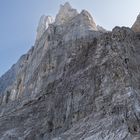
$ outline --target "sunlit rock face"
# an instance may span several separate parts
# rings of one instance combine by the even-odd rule
[[[135,22],[132,27],[132,30],[135,32],[140,32],[140,13],[137,17],[136,21]]]
[[[104,33],[108,31],[102,27],[103,26],[97,25],[97,30]]]
[[[71,11],[77,11],[68,4],[70,3],[67,3],[60,7],[60,8],[59,12],[56,17],[55,22],[51,16],[44,16],[46,15],[41,16],[37,29],[37,35],[35,45],[31,48],[27,54],[23,55],[16,65],[14,67],[15,74],[10,73],[9,71],[10,75],[6,74],[4,77],[7,79],[11,76],[14,76],[13,80],[3,88],[3,82],[1,88],[2,88],[1,93],[2,95],[4,94],[3,98],[2,103],[6,104],[5,103],[12,100],[12,101],[27,95],[27,97],[30,92],[30,95],[34,97],[40,91],[42,84],[42,76],[47,75],[54,70],[57,65],[57,55],[66,55],[65,53],[60,51],[58,48],[59,43],[61,44],[70,41],[75,41],[83,37],[84,38],[87,36],[97,36],[100,34],[97,30],[95,22],[94,22],[92,17],[88,11],[84,10],[80,13],[74,12]],[[63,10],[67,10],[67,14],[63,16],[63,19],[66,19],[65,23],[61,23],[57,24],[60,19],[61,22],[61,15]],[[55,48],[54,51],[55,49],[54,55],[52,49],[57,47],[58,52],[62,52],[57,54]],[[14,71],[12,67],[10,71]],[[78,14],[73,14],[73,13],[77,13]],[[69,14],[69,16],[66,15]]]
[[[6,74],[1,77],[0,86],[0,140],[81,140],[140,140],[140,129],[139,125],[140,121],[140,69],[140,36],[129,28],[121,27],[116,27],[110,32],[105,31],[97,26],[89,12],[85,10],[79,13],[67,3],[60,7],[60,10],[54,22],[52,22],[51,18],[41,17],[38,28],[38,36],[34,46],[29,50],[27,54],[23,55],[19,60]],[[65,10],[65,15],[62,11]]]
[[[69,21],[73,18],[77,16],[78,14],[77,10],[72,8],[70,4],[68,2],[66,3],[65,4],[60,6],[60,9],[57,15],[56,14],[55,24],[59,25],[62,24],[63,24]]]
[[[46,16],[45,15],[41,16],[38,26],[37,31],[36,41],[37,40],[39,40],[45,31],[49,26],[49,24],[53,23],[54,21],[52,17],[50,16]]]

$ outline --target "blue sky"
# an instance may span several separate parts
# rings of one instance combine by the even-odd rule
[[[28,51],[34,43],[36,32],[37,25],[39,20],[40,16],[44,14],[49,15],[55,16],[58,11],[59,7],[59,5],[65,3],[63,2],[69,1],[72,6],[80,11],[82,10],[80,9],[87,9],[92,15],[96,23],[102,26],[107,29],[111,30],[114,26],[127,26],[131,27],[137,16],[140,11],[140,0],[0,0],[0,75],[1,75],[5,72],[18,60],[20,56]]]

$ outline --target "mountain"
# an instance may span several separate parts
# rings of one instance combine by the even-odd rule
[[[104,33],[108,31],[102,27],[103,26],[97,25],[97,30],[101,32],[105,32]]]
[[[135,22],[132,27],[132,30],[135,32],[140,32],[140,13],[137,17],[136,21]]]
[[[29,50],[27,54],[23,55],[16,64],[14,64],[10,70],[0,78],[0,140],[84,140],[136,140],[140,139],[140,70],[139,72],[140,66],[140,32],[134,32],[131,28],[121,27],[116,27],[111,31],[106,31],[101,27],[96,25],[94,20],[88,11],[84,10],[78,13],[76,9],[73,9],[69,3],[65,3],[64,5],[61,5],[55,20],[50,16],[43,15],[40,20],[37,30],[36,40],[34,46]]]

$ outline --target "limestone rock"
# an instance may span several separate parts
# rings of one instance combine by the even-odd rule
[[[67,2],[65,4],[60,6],[60,9],[58,14],[56,15],[55,24],[59,25],[67,22],[71,19],[78,15],[78,14],[77,10],[72,8],[70,4]]]
[[[81,18],[83,22],[84,22],[88,25],[89,25],[92,30],[97,31],[96,23],[94,21],[92,17],[88,11],[84,10],[82,10],[81,14]]]
[[[37,33],[36,40],[39,40],[47,28],[48,28],[49,24],[53,23],[54,21],[52,17],[50,16],[48,16],[42,15],[39,22],[37,30]]]
[[[140,13],[137,17],[136,21],[135,22],[132,27],[132,30],[135,32],[140,32]]]
[[[93,30],[97,31],[96,23],[94,21],[92,17],[88,11],[84,10],[81,10],[83,11],[79,14],[76,9],[73,9],[67,1],[65,4],[60,6],[60,8],[59,12],[56,17],[55,22],[56,25],[63,25],[65,22],[65,24],[74,23],[72,24],[76,23],[80,25],[78,26],[83,26],[82,24],[84,24],[85,26],[85,24],[90,26]],[[82,27],[84,28],[86,27]],[[76,20],[78,21],[75,21]]]
[[[103,26],[97,25],[97,30],[104,33],[108,31],[102,27]]]
[[[6,79],[1,82],[0,89],[1,96],[0,97],[0,140],[75,140],[130,140],[140,139],[140,85],[139,86],[140,80],[140,35],[125,27],[115,27],[112,31],[103,33],[98,30],[94,21],[89,13],[85,9],[82,12],[60,24],[53,23],[46,29],[45,21],[43,25],[44,32],[36,44],[29,50],[27,54],[23,55],[20,59],[14,66],[11,71],[4,75],[1,79]],[[67,4],[66,9],[71,7]]]
[[[13,65],[10,70],[9,70],[1,77],[0,78],[0,95],[5,91],[8,86],[13,85],[11,84],[15,81],[16,77],[16,72],[15,65]]]

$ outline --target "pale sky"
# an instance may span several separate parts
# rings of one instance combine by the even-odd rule
[[[27,52],[32,45],[34,45],[35,38],[37,25],[39,20],[40,16],[44,14],[48,15],[52,15],[54,18],[58,11],[59,7],[60,4],[64,4],[64,2],[68,1],[74,8],[78,9],[79,13],[82,9],[85,9],[89,11],[93,17],[96,23],[100,25],[109,30],[116,26],[124,26],[131,27],[140,11],[140,0],[0,0],[0,75],[1,75],[5,72],[18,60],[21,55]]]

